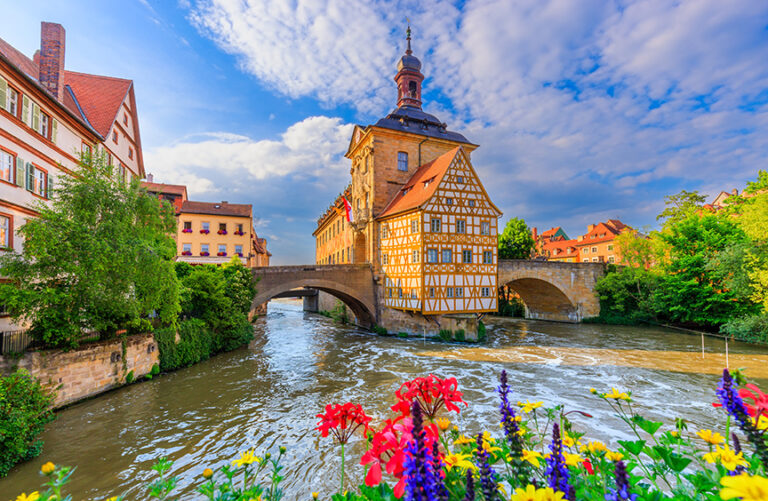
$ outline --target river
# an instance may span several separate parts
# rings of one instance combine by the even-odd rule
[[[146,499],[142,486],[154,478],[150,467],[158,457],[166,456],[174,461],[173,472],[185,487],[207,467],[220,467],[248,448],[276,453],[279,445],[287,446],[284,488],[287,500],[308,499],[311,491],[327,494],[338,488],[338,449],[315,432],[316,416],[328,402],[360,402],[375,422],[388,417],[394,391],[402,381],[427,373],[457,377],[469,407],[451,420],[469,433],[487,429],[499,435],[495,389],[499,372],[506,367],[516,400],[542,400],[549,405],[564,403],[567,409],[588,411],[594,418],[574,417],[578,429],[615,447],[615,440],[629,437],[605,404],[589,393],[589,387],[631,389],[639,410],[648,416],[671,422],[676,416],[687,418],[691,429],[719,427],[724,419],[711,405],[723,360],[724,344],[721,339],[704,339],[706,358],[702,358],[701,338],[665,329],[552,323],[517,319],[487,318],[489,343],[478,348],[413,339],[381,337],[351,327],[335,325],[325,317],[303,313],[298,302],[283,300],[270,303],[268,315],[256,322],[256,339],[248,346],[184,369],[114,391],[58,412],[58,419],[46,427],[44,453],[33,461],[17,466],[0,483],[0,500],[40,488],[39,466],[45,461],[78,466],[68,490],[76,500],[101,499],[124,493],[128,499]],[[732,367],[749,367],[758,385],[768,388],[768,349],[740,343],[729,344],[729,361]],[[363,468],[356,465],[362,446],[359,439],[347,457],[352,483],[362,481]],[[183,499],[198,499],[187,486]]]

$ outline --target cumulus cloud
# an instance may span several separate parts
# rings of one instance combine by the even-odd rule
[[[466,2],[394,0],[359,2],[348,0],[319,0],[315,2],[200,0],[190,3],[187,15],[196,28],[238,59],[242,68],[279,94],[292,98],[311,97],[326,106],[349,105],[369,123],[386,113],[394,103],[393,64],[402,52],[402,15],[410,15],[414,30],[414,50],[424,63],[426,107],[482,147],[472,157],[491,194],[507,216],[522,216],[537,225],[569,224],[573,234],[599,218],[618,217],[639,226],[652,222],[665,195],[686,188],[712,193],[745,183],[768,159],[768,64],[768,6],[765,2],[701,0],[637,0],[631,1],[573,0],[470,0]],[[217,154],[206,154],[206,145],[181,148],[190,166],[213,162],[221,172],[233,168],[259,181],[290,174],[300,165],[314,173],[314,164],[338,173],[338,190],[343,186],[345,163],[335,163],[347,142],[339,126],[324,121],[325,147],[304,156],[302,125],[276,141],[252,141],[245,138],[214,139]],[[227,165],[214,161],[221,156]]]

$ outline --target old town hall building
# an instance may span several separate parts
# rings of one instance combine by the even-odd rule
[[[462,135],[451,131],[436,117],[422,110],[422,83],[421,62],[412,54],[409,28],[406,52],[399,61],[395,77],[398,93],[397,108],[374,125],[355,126],[346,156],[351,160],[351,182],[343,194],[351,206],[351,221],[347,220],[344,204],[337,200],[319,220],[315,234],[317,246],[317,262],[325,264],[370,263],[379,279],[381,301],[386,308],[426,316],[454,313],[477,313],[497,311],[497,222],[501,213],[491,201],[471,163],[471,153],[478,147]]]

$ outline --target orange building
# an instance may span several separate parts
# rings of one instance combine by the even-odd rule
[[[342,195],[340,195],[318,220],[317,229],[313,232],[316,242],[316,264],[347,264],[353,262],[354,249],[353,244],[353,230],[351,225],[347,220],[342,197],[350,198],[351,187],[348,186]]]
[[[579,262],[594,262],[615,263],[619,264],[623,261],[615,245],[615,240],[618,235],[628,231],[633,231],[632,228],[618,220],[610,219],[605,222],[589,225],[586,234],[578,237],[575,247],[579,256]]]

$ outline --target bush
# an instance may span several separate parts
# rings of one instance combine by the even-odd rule
[[[36,437],[42,432],[46,423],[52,421],[55,417],[50,408],[54,398],[53,394],[42,387],[39,382],[23,369],[19,369],[7,377],[0,377],[0,477],[5,476],[10,469],[17,463],[37,457],[42,452],[43,442]]]
[[[441,329],[440,331],[439,329],[438,337],[442,340],[446,342],[447,342],[451,341],[453,337],[453,333],[448,329]]]
[[[406,338],[408,337],[408,333],[404,332],[398,332],[397,337],[402,338]]]
[[[457,342],[464,342],[466,338],[465,337],[465,333],[464,329],[459,329],[454,333],[454,337]]]
[[[500,296],[498,300],[498,316],[515,317],[523,318],[525,315],[525,306],[523,302],[520,298],[513,297],[509,300],[502,296]]]
[[[214,343],[211,331],[201,319],[190,319],[180,322],[178,332],[180,338],[178,343],[175,342],[177,330],[171,327],[157,330],[154,335],[159,350],[160,370],[169,371],[188,366],[209,358],[213,352]]]
[[[337,323],[346,324],[349,322],[346,305],[342,301],[337,299],[335,304],[334,309],[329,312],[329,316]]]
[[[487,338],[486,328],[483,322],[482,321],[478,321],[477,334],[477,340],[481,342],[486,340]]]
[[[657,308],[654,302],[654,297],[657,286],[657,277],[653,273],[642,268],[626,267],[619,269],[610,266],[606,275],[599,279],[596,285],[596,291],[599,297],[600,305],[600,316],[589,320],[592,323],[606,323],[626,325],[635,325],[646,320],[654,319]]]
[[[721,326],[720,331],[724,334],[731,336],[743,341],[754,342],[768,343],[768,313],[764,313],[760,315],[742,317],[732,320]]]
[[[388,335],[388,333],[387,329],[383,327],[378,325],[374,325],[371,329],[373,332],[379,335],[384,336]]]

